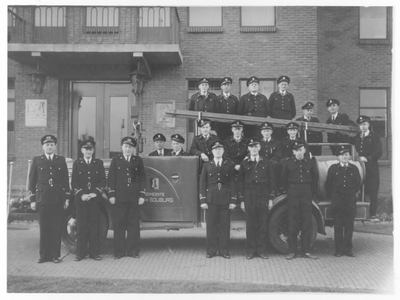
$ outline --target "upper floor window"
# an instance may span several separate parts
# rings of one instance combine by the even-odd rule
[[[383,152],[381,159],[388,159],[388,89],[384,88],[360,88],[360,115],[365,115],[371,118],[373,130],[381,137]]]
[[[118,27],[119,23],[119,8],[115,7],[87,7],[86,10],[86,26],[89,27]]]
[[[65,11],[65,7],[36,7],[35,10],[35,27],[65,27],[66,25],[65,19],[66,15]]]
[[[276,79],[262,79],[260,78],[259,88],[258,92],[264,95],[265,95],[268,99],[271,94],[271,93],[275,91],[275,87]],[[245,79],[240,78],[240,97],[249,92],[247,85],[247,78]]]
[[[171,26],[170,17],[170,8],[168,7],[143,7],[139,8],[139,27],[169,27]]]
[[[360,7],[360,11],[359,13],[360,17],[359,22],[359,32],[360,44],[389,44],[388,19],[388,7]]]
[[[276,32],[276,20],[275,7],[271,6],[262,6],[258,7],[241,7],[241,32]]]
[[[222,7],[189,7],[189,27],[188,32],[222,32]]]

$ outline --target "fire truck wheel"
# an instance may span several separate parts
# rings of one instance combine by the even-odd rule
[[[272,211],[272,214],[269,219],[269,227],[268,231],[269,237],[270,242],[275,249],[281,253],[287,254],[289,250],[288,237],[288,227],[287,212],[288,210],[287,205],[283,205]],[[313,214],[312,219],[311,247],[313,245],[316,239],[317,233],[317,222],[315,217]],[[299,251],[301,246],[300,241],[300,233],[298,236],[298,243]]]
[[[70,205],[65,211],[63,223],[62,240],[64,247],[71,253],[76,253],[77,249],[77,227],[76,210],[74,205]],[[100,239],[100,246],[103,245],[106,239],[109,227],[108,218],[106,213],[102,209],[100,217],[100,233],[99,231]]]

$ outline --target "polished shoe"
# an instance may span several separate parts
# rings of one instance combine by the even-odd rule
[[[287,260],[291,260],[296,258],[298,256],[296,254],[292,253],[289,254],[289,255],[284,258]]]
[[[53,260],[53,263],[59,263],[62,261],[58,258],[53,258],[52,262]]]
[[[223,255],[221,256],[226,259],[230,259],[230,255],[228,254]]]
[[[90,256],[91,259],[99,261],[102,260],[102,257],[98,255],[94,256]]]
[[[81,256],[76,256],[75,259],[75,261],[80,261],[84,258],[79,257]]]
[[[349,253],[345,253],[346,256],[351,257],[355,257],[355,255],[351,252],[347,252]]]
[[[119,259],[123,257],[123,255],[116,255],[115,254],[114,259]]]
[[[246,257],[247,260],[250,260],[254,258],[254,255],[252,254],[248,254]]]
[[[315,256],[310,254],[311,253],[303,253],[301,256],[301,257],[309,259],[312,259],[315,260],[319,258]]]
[[[341,257],[342,255],[343,254],[339,252],[335,252],[334,256],[337,257]]]
[[[258,256],[263,259],[268,259],[269,258],[267,254],[266,254],[263,253]]]
[[[43,263],[47,261],[49,261],[43,258],[39,258],[37,262],[37,263],[41,264],[39,263]]]
[[[211,258],[215,256],[216,255],[211,254],[207,254],[206,257],[207,258]]]

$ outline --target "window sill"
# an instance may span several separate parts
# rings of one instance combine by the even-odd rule
[[[277,31],[277,27],[275,26],[245,26],[247,27],[242,27],[241,26],[240,31],[245,33],[250,32],[250,33],[259,32],[275,32]]]
[[[117,33],[119,32],[119,28],[117,27],[85,27],[84,30],[85,33]]]
[[[223,32],[223,28],[221,27],[189,27],[187,30],[188,33],[221,33]]]
[[[388,39],[359,39],[359,44],[362,45],[390,45],[390,40]]]

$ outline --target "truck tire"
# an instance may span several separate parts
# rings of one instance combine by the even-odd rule
[[[275,249],[279,252],[285,254],[289,253],[288,234],[288,228],[287,213],[288,209],[287,205],[282,205],[272,212],[272,214],[269,219],[269,224],[268,233],[270,242]],[[312,225],[311,242],[311,246],[313,245],[316,239],[317,233],[317,223],[316,219],[314,215],[312,215]],[[300,239],[300,233],[298,239],[298,244],[299,250],[301,246]]]
[[[77,223],[75,206],[72,205],[67,208],[64,215],[62,237],[62,242],[65,248],[71,253],[76,254],[77,248]],[[109,227],[108,218],[106,214],[102,209],[100,217],[100,229],[99,233],[100,237],[99,236],[100,248],[104,243],[106,239]]]

